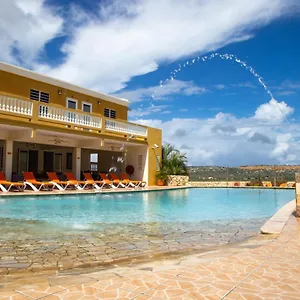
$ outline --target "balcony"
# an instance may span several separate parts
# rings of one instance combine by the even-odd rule
[[[36,101],[23,99],[20,97],[3,93],[0,92],[0,119],[1,117],[1,113],[16,116],[23,117],[24,122],[30,121],[31,125],[43,122],[44,125],[54,128],[54,124],[67,125],[71,129],[76,127],[91,130],[101,131],[102,134],[116,133],[123,136],[126,135],[134,137],[147,137],[147,127],[121,120],[111,119],[105,119],[99,114],[80,112],[82,111],[65,108],[61,106],[53,104],[48,104]]]
[[[102,125],[102,118],[86,113],[81,113],[71,109],[67,109],[43,104],[39,104],[38,114],[39,118],[43,119],[47,119],[53,121],[66,124],[65,123],[74,125],[94,128],[101,129]]]
[[[18,115],[25,116],[32,116],[33,109],[33,105],[32,101],[23,100],[17,98],[4,95],[0,95],[0,111]]]
[[[125,122],[112,120],[110,119],[106,119],[105,122],[105,129],[110,131],[127,134],[136,135],[140,136],[147,137],[147,127],[146,127],[136,124]]]

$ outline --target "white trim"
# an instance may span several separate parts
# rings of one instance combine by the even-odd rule
[[[82,111],[86,113],[83,109],[84,105],[86,105],[90,106],[90,113],[92,113],[92,103],[82,101]]]
[[[68,102],[69,100],[75,102],[76,103],[76,107],[75,110],[79,109],[78,108],[78,100],[76,99],[71,98],[67,97],[66,100],[66,108],[71,109],[73,109],[68,107]]]
[[[129,100],[108,95],[81,87],[61,80],[56,79],[28,70],[15,66],[1,62],[0,63],[0,70],[11,73],[28,78],[56,86],[59,88],[68,89],[72,91],[84,94],[89,96],[94,97],[100,100],[103,100],[111,102],[127,107],[129,106],[130,102]]]

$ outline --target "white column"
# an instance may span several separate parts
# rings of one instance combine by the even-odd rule
[[[77,180],[80,180],[81,164],[81,148],[79,147],[75,147],[77,148],[73,148],[72,166],[72,169],[73,173]]]
[[[6,180],[10,181],[12,178],[12,173],[13,155],[13,141],[9,140],[6,140],[5,143],[5,147],[4,164],[5,168],[4,168],[6,179]]]

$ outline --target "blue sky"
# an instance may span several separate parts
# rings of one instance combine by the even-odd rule
[[[4,0],[0,14],[2,22],[0,26],[1,48],[0,60],[21,66],[92,89],[126,98],[131,101],[130,120],[163,129],[164,142],[170,142],[186,153],[190,164],[197,165],[207,164],[230,165],[270,163],[287,164],[299,164],[300,136],[299,123],[300,61],[299,57],[300,49],[300,3],[296,0],[232,0],[191,1],[163,0],[158,2],[149,0],[82,1],[78,0]],[[273,101],[256,78],[247,70],[231,60],[214,59],[196,63],[185,68],[172,80],[166,81],[177,67],[200,56],[209,55],[213,52],[234,54],[254,68],[274,95]]]

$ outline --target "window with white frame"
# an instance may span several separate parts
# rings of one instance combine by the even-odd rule
[[[34,89],[30,89],[30,99],[33,100],[42,102],[47,103],[49,103],[50,97],[49,93],[44,92]]]
[[[66,108],[77,109],[77,100],[68,98],[67,101],[66,105],[68,107]]]
[[[116,116],[116,111],[111,109],[105,108],[104,111],[104,116],[108,118],[114,118],[115,120]]]
[[[99,171],[98,170],[98,153],[91,153],[90,156],[90,171],[95,172]]]
[[[84,112],[91,113],[92,111],[92,104],[84,102],[82,104],[82,111]]]

